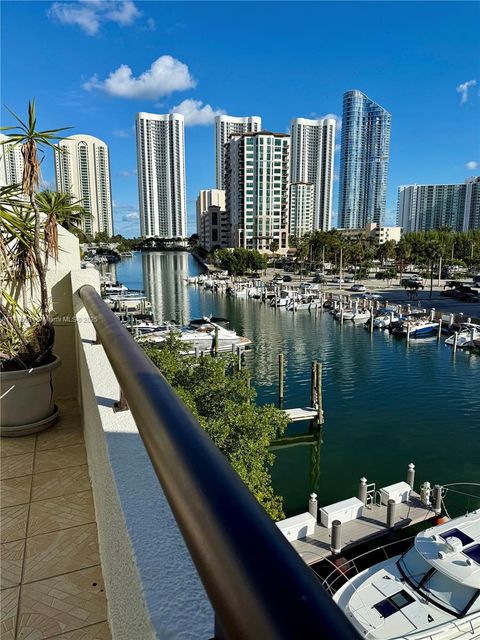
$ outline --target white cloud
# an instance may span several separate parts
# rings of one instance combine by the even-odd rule
[[[128,131],[123,129],[117,129],[113,132],[114,136],[121,138],[126,138],[130,137],[130,135]]]
[[[461,104],[463,104],[467,102],[468,98],[468,92],[470,87],[476,86],[477,82],[475,79],[473,79],[463,83],[456,87],[456,91],[460,93],[461,95],[461,101],[460,99]]]
[[[135,170],[122,170],[117,173],[117,176],[125,178],[131,177],[135,175],[137,175],[137,170],[133,169]]]
[[[334,150],[336,153],[340,152],[341,148],[341,145],[339,144],[335,144]]]
[[[80,0],[76,2],[54,2],[47,11],[48,17],[53,20],[62,24],[75,25],[79,27],[88,35],[93,36],[98,33],[102,23],[111,22],[115,23],[121,26],[127,26],[131,24],[141,15],[133,0]]]
[[[187,65],[169,55],[163,55],[153,62],[149,69],[141,73],[138,77],[134,77],[131,68],[124,63],[104,80],[100,80],[96,74],[88,81],[83,84],[84,89],[88,90],[97,89],[116,97],[139,99],[156,99],[161,96],[169,94],[175,91],[181,91],[194,87],[197,83],[190,73]]]
[[[170,109],[170,113],[178,113],[184,115],[186,126],[204,125],[202,126],[213,124],[214,118],[218,115],[224,114],[225,110],[218,109],[214,110],[208,103],[204,105],[202,101],[193,99],[186,99],[178,105]]]
[[[469,170],[475,170],[480,167],[480,163],[479,163],[476,161],[468,161],[465,166]]]

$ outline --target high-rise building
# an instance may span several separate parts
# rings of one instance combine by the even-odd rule
[[[316,120],[297,118],[291,122],[291,183],[309,183],[313,185],[313,215],[310,228],[304,232],[319,229],[326,231],[330,229],[331,220],[334,170],[335,130],[336,124],[334,119],[327,118]],[[296,213],[292,211],[292,218]]]
[[[290,204],[289,227],[289,232],[290,236],[301,237],[313,229],[314,207],[314,185],[310,183],[300,182],[290,184]]]
[[[14,145],[10,143],[0,145],[0,186],[7,186],[21,183],[22,181],[24,162],[21,149],[21,145]],[[0,134],[0,142],[3,142],[8,139],[8,135]]]
[[[252,132],[257,132],[261,130],[262,126],[261,118],[257,116],[242,117],[238,117],[226,115],[220,115],[215,117],[215,159],[216,185],[217,189],[225,189],[224,176],[224,161],[225,145],[229,140],[231,135]]]
[[[113,222],[111,189],[108,146],[98,138],[84,134],[78,134],[61,140],[58,144],[60,151],[55,150],[55,167],[56,187],[58,191],[70,194],[75,201],[80,201],[87,214],[82,221],[82,228],[85,233],[92,235],[103,232],[113,236]]]
[[[423,231],[448,227],[456,231],[466,231],[480,228],[480,177],[473,177],[460,184],[443,184],[405,185],[399,187],[397,210],[397,224],[402,227],[404,231]]]
[[[141,233],[143,237],[173,238],[186,236],[186,192],[184,136],[184,116],[176,113],[163,115],[139,112],[136,119],[137,159]]]
[[[278,242],[279,252],[285,254],[288,248],[290,140],[289,135],[262,131],[255,133],[248,133],[231,136],[230,141],[226,147],[225,160],[226,205],[232,228],[232,236],[233,246],[267,252],[272,242]]]
[[[225,248],[230,246],[231,242],[230,225],[225,205],[225,191],[216,189],[200,190],[196,203],[197,234],[199,237],[199,244],[209,252],[216,247]]]
[[[343,99],[343,109],[341,155],[341,170],[339,192],[339,226],[343,228],[359,228],[370,222],[383,223],[385,213],[390,140],[391,116],[385,109],[357,90],[345,92]]]

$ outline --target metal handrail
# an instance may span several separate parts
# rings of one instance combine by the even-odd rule
[[[84,284],[78,292],[91,319],[124,395],[157,475],[215,612],[223,637],[230,639],[298,639],[310,635],[337,640],[357,638],[358,634],[306,565],[251,494],[226,460],[154,365],[104,302],[92,286]]]

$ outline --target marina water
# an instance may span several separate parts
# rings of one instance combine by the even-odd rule
[[[186,324],[190,319],[212,314],[229,319],[231,328],[254,341],[246,356],[246,365],[251,370],[259,404],[278,402],[278,353],[285,353],[285,409],[309,405],[311,361],[317,360],[323,363],[323,399],[325,423],[321,432],[304,423],[291,424],[280,444],[274,447],[276,458],[272,472],[274,487],[284,498],[284,509],[287,516],[307,510],[309,492],[316,491],[320,504],[328,504],[356,494],[359,478],[364,476],[379,487],[405,479],[407,464],[414,461],[417,470],[416,489],[427,479],[431,483],[480,482],[480,356],[459,350],[453,358],[451,348],[433,338],[406,341],[377,330],[372,337],[364,328],[347,321],[343,327],[328,313],[291,312],[272,308],[255,300],[232,298],[186,284],[184,278],[204,271],[191,255],[185,252],[145,253],[134,252],[134,257],[107,267],[114,277],[131,289],[144,289],[158,320],[173,320]],[[479,500],[458,496],[453,508],[460,512],[480,506]],[[480,487],[466,488],[471,493],[480,494]]]

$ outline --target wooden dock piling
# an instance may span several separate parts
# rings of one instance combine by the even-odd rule
[[[279,404],[282,404],[284,397],[284,353],[279,353],[278,359],[279,375],[279,387],[278,396]]]
[[[311,365],[311,393],[310,395],[311,405],[313,408],[316,404],[317,381],[316,380],[317,370],[316,365],[316,361],[313,361]]]
[[[317,420],[319,425],[323,424],[324,420],[323,415],[323,410],[322,387],[322,362],[316,362],[316,376],[315,374],[316,382],[316,397],[317,405],[316,403],[317,413]]]

